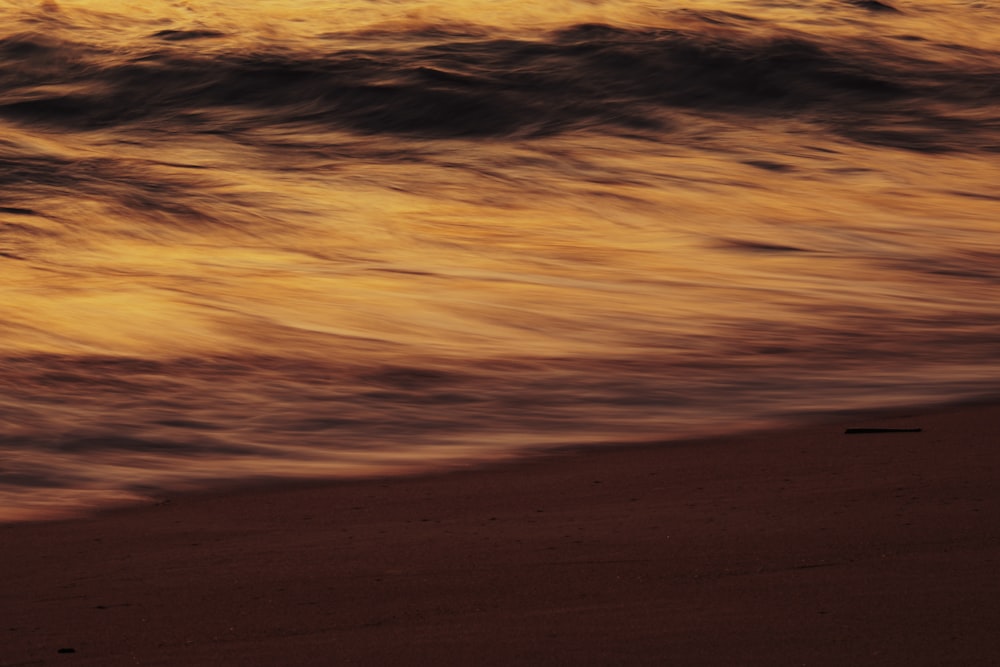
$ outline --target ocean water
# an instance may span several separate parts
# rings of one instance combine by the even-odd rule
[[[0,520],[63,516],[180,490],[277,479],[350,477],[448,469],[568,446],[678,439],[818,419],[836,412],[996,395],[1000,384],[1000,2],[712,0],[556,0],[544,3],[439,0],[0,1]]]

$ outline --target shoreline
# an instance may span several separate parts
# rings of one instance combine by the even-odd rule
[[[570,449],[460,470],[391,478],[295,482],[219,491],[172,494],[166,502],[104,510],[91,517],[0,525],[3,610],[0,667],[28,664],[153,665],[508,664],[981,665],[1000,662],[999,527],[1000,401],[929,407],[873,410],[793,429],[663,443]],[[845,427],[922,428],[920,433],[844,434]]]
[[[0,516],[0,529],[6,526],[56,523],[98,519],[103,516],[171,502],[176,498],[194,499],[236,494],[251,494],[360,483],[373,483],[403,479],[415,479],[467,473],[512,465],[562,459],[568,456],[605,451],[636,451],[651,448],[709,445],[721,440],[751,439],[760,436],[782,436],[793,432],[843,428],[863,424],[895,419],[901,415],[928,414],[995,405],[1000,406],[1000,393],[984,393],[950,401],[895,405],[852,410],[845,408],[834,411],[790,415],[775,425],[725,429],[715,433],[643,439],[529,448],[509,455],[432,465],[425,468],[405,465],[393,471],[326,477],[276,477],[267,479],[239,478],[215,480],[199,486],[166,488],[151,491],[147,494],[121,500],[92,503],[73,508],[34,511],[22,516]]]

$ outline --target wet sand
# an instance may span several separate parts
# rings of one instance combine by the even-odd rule
[[[533,665],[1000,665],[1000,405],[978,405],[938,410],[913,410],[782,432],[656,446],[579,452],[448,474],[187,496],[74,521],[0,527],[0,665]],[[922,432],[845,434],[847,427],[920,427]]]

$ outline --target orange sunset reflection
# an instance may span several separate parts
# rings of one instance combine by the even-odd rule
[[[465,465],[557,446],[683,437],[758,427],[849,408],[926,402],[995,390],[999,243],[995,240],[1000,172],[996,81],[1000,35],[969,2],[897,3],[897,11],[875,11],[850,2],[775,6],[747,1],[490,3],[295,0],[152,2],[113,8],[102,2],[1,0],[0,223],[3,453],[13,482],[0,479],[1,519],[50,514],[224,480],[373,475]]]

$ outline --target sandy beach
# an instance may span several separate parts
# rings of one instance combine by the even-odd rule
[[[937,410],[911,410],[788,431],[683,443],[577,452],[448,474],[175,497],[82,520],[4,526],[1,530],[0,665],[514,665],[987,665],[1000,663],[1000,528],[999,522],[1000,406],[977,405]],[[852,427],[921,428],[920,432],[844,434]]]

